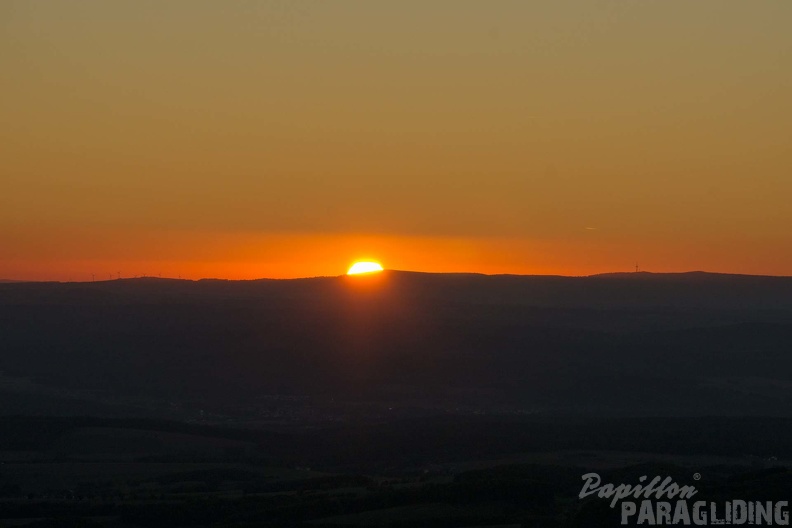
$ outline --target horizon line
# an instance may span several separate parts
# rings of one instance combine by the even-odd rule
[[[371,275],[377,275],[381,273],[399,273],[429,275],[463,275],[487,277],[535,277],[558,278],[591,278],[618,275],[625,276],[693,275],[691,274],[775,278],[792,278],[792,275],[781,275],[721,272],[698,270],[663,272],[655,272],[643,270],[637,271],[621,271],[605,272],[583,275],[543,274],[493,273],[455,271],[447,272],[437,272],[413,270],[385,269]],[[320,275],[300,277],[275,278],[269,277],[260,277],[248,279],[234,279],[218,277],[185,278],[179,277],[166,277],[150,275],[145,275],[94,280],[33,280],[4,278],[0,280],[0,284],[46,283],[69,284],[84,284],[142,280],[153,280],[194,282],[207,281],[243,282],[266,281],[293,281],[319,279],[334,279],[348,277],[346,273],[336,275]]]

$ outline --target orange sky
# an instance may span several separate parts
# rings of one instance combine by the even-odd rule
[[[374,258],[389,268],[434,271],[583,274],[634,269],[635,262],[650,271],[702,270],[792,275],[792,99],[792,31],[792,4],[786,1],[614,2],[431,1],[369,2],[58,1],[0,2],[0,117],[0,278],[76,280],[141,275],[244,278],[338,275],[356,258]]]

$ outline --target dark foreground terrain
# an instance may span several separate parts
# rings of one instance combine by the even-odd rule
[[[697,501],[783,501],[792,498],[792,278],[702,274],[617,274],[582,278],[451,275],[388,272],[374,276],[238,282],[137,279],[90,283],[4,283],[0,291],[0,526],[619,526],[619,507],[595,496],[578,499],[585,473],[597,472],[605,483],[637,484],[641,475],[669,477],[698,489]]]

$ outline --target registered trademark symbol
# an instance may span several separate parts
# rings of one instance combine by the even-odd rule
[[[697,481],[701,479],[701,474],[699,473],[694,473],[693,478]]]

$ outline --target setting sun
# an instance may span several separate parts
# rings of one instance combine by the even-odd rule
[[[364,261],[362,262],[357,262],[352,265],[347,272],[348,275],[362,274],[367,273],[379,272],[383,271],[383,267],[377,262]]]

